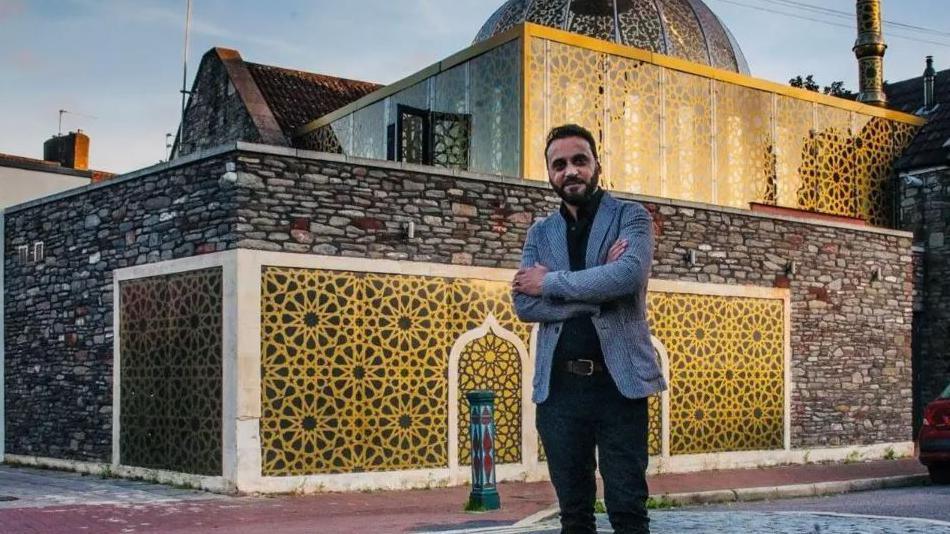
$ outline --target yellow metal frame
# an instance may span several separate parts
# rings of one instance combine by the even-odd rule
[[[525,38],[540,38],[645,62],[668,68],[734,84],[852,111],[920,126],[924,125],[927,121],[914,115],[882,108],[798,88],[704,65],[661,54],[597,39],[526,22],[523,33]],[[527,66],[528,53],[525,56]]]

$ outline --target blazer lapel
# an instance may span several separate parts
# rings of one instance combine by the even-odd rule
[[[593,267],[599,264],[600,251],[602,250],[607,233],[614,219],[614,215],[618,202],[605,191],[603,196],[592,226],[588,242],[585,260],[587,268]]]

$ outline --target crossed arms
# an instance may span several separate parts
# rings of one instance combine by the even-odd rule
[[[652,262],[654,245],[652,220],[649,213],[641,206],[627,203],[621,210],[621,226],[618,239],[611,247],[605,264],[578,271],[551,271],[539,262],[538,240],[539,236],[539,225],[533,226],[529,231],[524,248],[521,266],[512,283],[514,303],[517,315],[525,322],[560,322],[574,317],[595,315],[600,312],[600,305],[640,291],[647,282]]]

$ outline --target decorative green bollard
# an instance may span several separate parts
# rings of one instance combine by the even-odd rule
[[[465,393],[470,405],[470,426],[472,473],[472,488],[466,510],[471,511],[483,511],[496,510],[500,508],[500,500],[496,485],[494,440],[496,435],[493,415],[494,411],[493,400],[495,395],[492,391],[484,390],[479,390]]]

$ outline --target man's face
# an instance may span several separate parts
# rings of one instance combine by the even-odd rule
[[[600,166],[594,157],[589,143],[581,137],[568,137],[553,141],[547,151],[547,168],[550,182],[555,192],[567,203],[574,206],[583,205],[597,190],[600,173]]]

